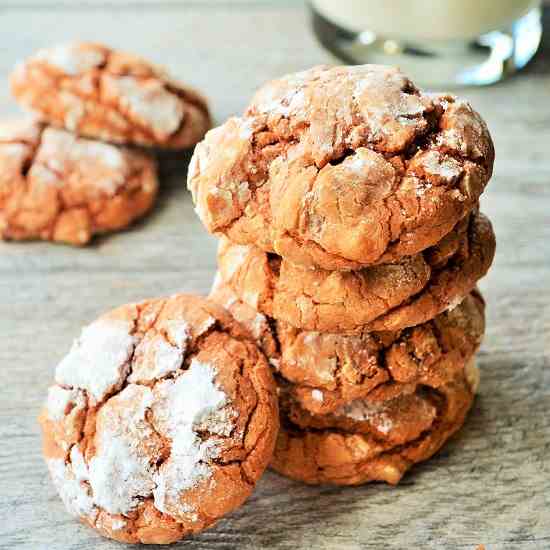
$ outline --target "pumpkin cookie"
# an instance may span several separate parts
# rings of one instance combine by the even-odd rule
[[[142,216],[154,205],[158,187],[155,161],[151,156],[143,152],[81,138],[63,130],[22,121],[17,123],[0,125],[0,237],[7,240],[41,239],[80,245],[88,243],[94,234],[123,229]]]
[[[68,355],[57,366],[54,386],[49,389],[47,404],[41,418],[44,440],[44,455],[54,483],[69,512],[107,537],[126,542],[165,544],[203,530],[243,503],[250,494],[271,458],[278,429],[277,402],[275,385],[265,358],[243,328],[223,308],[202,298],[185,295],[124,306],[109,313],[85,328]]]
[[[430,458],[461,427],[472,404],[479,376],[475,363],[472,359],[449,384],[434,389],[428,386],[420,386],[413,392],[406,392],[382,401],[358,400],[340,408],[331,415],[320,416],[312,415],[303,410],[282,391],[280,400],[281,418],[281,427],[271,468],[288,477],[311,484],[357,485],[371,481],[384,481],[391,484],[397,484],[408,469],[414,464]]]
[[[256,312],[238,298],[218,277],[209,297],[228,309],[234,317],[249,329],[275,369],[289,384],[287,390],[303,409],[315,414],[327,414],[354,400],[367,397],[379,400],[387,394],[407,387],[413,391],[419,384],[436,388],[450,382],[476,352],[482,340],[485,326],[483,297],[475,290],[457,306],[418,326],[394,332],[366,332],[356,335],[348,335],[303,331],[281,321],[276,321]]]
[[[223,126],[211,131],[195,150],[188,175],[188,187],[192,191],[199,216],[210,232],[225,236],[235,243],[253,245],[298,264],[330,270],[356,270],[370,264],[394,262],[417,253],[435,244],[474,208],[492,173],[494,149],[486,124],[469,104],[453,96],[428,94],[420,91],[396,68],[365,65],[352,67],[319,67],[270,82],[259,90],[243,117],[229,119]]]
[[[482,214],[471,214],[464,230],[456,231],[444,238],[441,243],[415,256],[402,259],[399,263],[378,265],[351,272],[316,270],[302,268],[256,247],[232,244],[226,239],[222,239],[219,250],[218,261],[221,278],[244,302],[262,313],[300,329],[320,332],[357,333],[368,331],[394,331],[428,321],[446,309],[461,302],[490,267],[495,252],[495,240],[490,222]]]
[[[106,141],[164,148],[187,148],[199,141],[210,126],[210,118],[206,101],[201,95],[189,87],[173,80],[161,69],[136,56],[93,43],[72,43],[41,50],[17,66],[11,77],[12,94],[21,105],[35,113],[48,124],[65,128],[77,134]]]

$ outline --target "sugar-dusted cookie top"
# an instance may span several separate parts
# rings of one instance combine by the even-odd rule
[[[222,279],[242,301],[264,314],[303,330],[326,332],[360,333],[366,331],[391,331],[417,325],[431,319],[449,307],[458,304],[475,287],[476,283],[489,270],[495,251],[495,237],[489,220],[481,214],[472,213],[438,244],[414,256],[405,258],[394,264],[385,264],[366,267],[361,270],[345,272],[303,268],[253,246],[232,244],[226,239],[221,240],[218,255],[219,272]]]
[[[77,134],[111,142],[168,148],[186,148],[193,145],[202,138],[210,125],[210,118],[206,101],[200,94],[191,88],[173,80],[160,68],[134,55],[118,51],[99,44],[76,42],[40,50],[16,67],[11,77],[11,90],[17,101],[49,124],[65,128]]]
[[[433,245],[475,206],[492,172],[494,153],[491,137],[483,120],[466,102],[453,96],[428,94],[420,91],[396,68],[366,65],[351,67],[318,67],[270,82],[259,90],[243,116],[229,119],[224,125],[211,131],[196,148],[188,175],[188,187],[192,191],[199,216],[210,232],[224,235],[238,244],[251,244],[305,266],[334,270],[358,269],[366,265],[392,262]]]
[[[397,484],[403,476],[414,464],[428,459],[462,426],[473,401],[479,378],[479,373],[473,359],[450,381],[441,387],[420,386],[410,393],[403,393],[382,401],[357,400],[340,408],[330,415],[316,416],[302,410],[282,389],[280,402],[281,418],[281,427],[271,468],[285,476],[311,484],[355,485],[373,481],[384,481],[391,484]]]
[[[69,353],[57,366],[54,384],[49,390],[47,403],[41,417],[44,439],[44,455],[54,483],[68,511],[108,537],[127,542],[168,543],[204,529],[241,504],[250,494],[271,458],[278,427],[276,390],[266,360],[245,330],[222,308],[204,299],[186,295],[177,295],[167,299],[159,299],[121,307],[103,316],[84,329]]]
[[[148,153],[78,137],[64,130],[25,121],[0,124],[0,238],[8,240],[42,239],[79,245],[87,244],[93,235],[125,228],[151,208],[157,195],[158,185],[155,160]]]
[[[238,298],[229,287],[218,278],[209,297],[227,308],[235,318],[249,329],[266,355],[275,372],[288,383],[285,390],[304,411],[319,415],[326,415],[355,400],[365,398],[373,402],[385,400],[398,393],[412,391],[421,385],[437,388],[450,382],[472,357],[480,345],[485,329],[484,302],[480,294],[475,291],[467,296],[460,304],[417,326],[398,331],[372,332],[350,335],[300,330],[282,321],[276,321],[256,311]]]

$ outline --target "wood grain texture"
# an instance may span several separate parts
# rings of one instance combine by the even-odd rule
[[[488,332],[479,360],[482,372],[481,393],[463,431],[437,457],[413,470],[396,489],[379,484],[349,489],[305,487],[268,472],[248,503],[214,528],[177,546],[181,548],[215,550],[271,548],[281,549],[473,549],[482,542],[488,550],[550,549],[550,38],[547,33],[541,54],[524,74],[493,88],[463,92],[487,119],[495,137],[497,156],[495,175],[481,205],[493,221],[499,244],[494,268],[481,285],[488,300]],[[215,242],[201,227],[184,186],[186,158],[164,163],[163,192],[157,209],[129,232],[98,240],[93,247],[81,250],[46,244],[0,244],[0,548],[23,550],[105,550],[123,547],[103,539],[68,517],[49,480],[41,456],[36,418],[57,362],[65,354],[81,325],[120,303],[181,291],[207,293],[215,268]],[[147,56],[167,65],[175,74],[203,89],[210,98],[217,122],[241,110],[254,89],[266,79],[331,60],[309,34],[306,15],[298,2],[210,6],[196,1],[179,6],[164,2],[160,10],[100,9],[82,13],[77,9],[6,9],[0,14],[5,47],[0,51],[0,79],[4,82],[14,61],[41,46],[77,38],[103,41]],[[0,90],[0,116],[18,113],[4,86]]]

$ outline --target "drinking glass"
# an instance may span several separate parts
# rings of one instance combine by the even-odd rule
[[[320,42],[337,57],[350,64],[376,63],[396,65],[417,82],[431,87],[491,84],[524,67],[537,51],[542,35],[541,0],[310,0],[313,28]]]

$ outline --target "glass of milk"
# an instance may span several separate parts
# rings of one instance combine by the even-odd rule
[[[397,65],[415,81],[427,86],[482,85],[494,83],[525,66],[538,49],[542,35],[541,12],[541,0],[309,0],[314,30],[321,43],[335,55],[348,63],[377,63]]]

